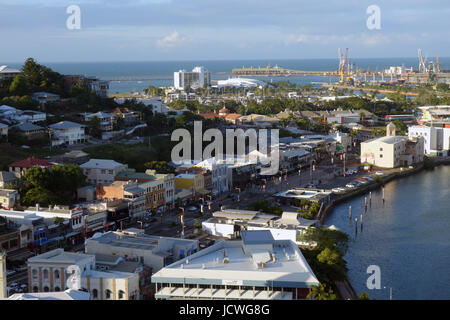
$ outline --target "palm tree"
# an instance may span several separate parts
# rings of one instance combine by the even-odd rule
[[[332,289],[331,289],[327,291],[326,286],[326,285],[318,283],[320,284],[317,286],[308,286],[311,290],[307,297],[308,298],[312,298],[316,300],[336,300],[336,296],[333,291]]]

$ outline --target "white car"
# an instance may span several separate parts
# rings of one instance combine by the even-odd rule
[[[6,270],[6,274],[7,276],[10,275],[14,274],[17,272],[13,270]]]
[[[381,172],[376,172],[375,175],[380,176],[385,174]]]
[[[348,188],[354,188],[357,186],[351,183],[350,183],[345,186]]]

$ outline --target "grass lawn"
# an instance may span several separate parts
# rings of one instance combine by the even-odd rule
[[[157,140],[152,137],[152,146],[151,150],[147,144],[132,144],[114,143],[103,145],[84,148],[83,151],[89,154],[90,158],[103,159],[111,159],[124,164],[128,164],[128,166],[142,172],[145,171],[144,163],[155,160],[156,161],[170,161],[171,143]]]
[[[67,151],[64,149],[52,149],[40,147],[32,147],[29,149],[22,148],[18,146],[11,145],[5,144],[0,144],[0,169],[4,171],[9,171],[8,167],[11,163],[25,159],[29,157],[42,158],[49,156],[57,155],[65,153]]]

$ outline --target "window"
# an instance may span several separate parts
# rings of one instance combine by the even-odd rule
[[[60,274],[59,270],[55,270],[54,273],[54,278],[57,280],[61,279],[60,278]]]
[[[32,271],[32,276],[33,280],[37,280],[38,275],[37,277],[37,271],[38,270],[34,269]]]
[[[47,286],[44,287],[44,292],[49,292],[49,287]]]
[[[111,292],[112,294],[111,290],[107,289],[106,291],[105,289],[105,293],[106,299],[110,299],[111,297]]]
[[[121,299],[123,299],[125,295],[125,292],[123,290],[119,290],[118,294],[118,298]]]
[[[38,292],[38,287],[36,286],[33,287],[33,292]]]
[[[54,292],[59,292],[60,290],[60,289],[57,285],[54,290],[56,291]]]
[[[383,158],[383,156],[384,155],[380,154],[380,158]]]
[[[43,274],[44,280],[48,280],[49,278],[49,271],[46,269],[44,269]]]
[[[93,289],[92,294],[94,299],[97,299],[98,297],[98,290],[97,289]]]

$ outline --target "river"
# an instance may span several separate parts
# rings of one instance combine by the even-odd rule
[[[450,299],[450,166],[441,166],[432,171],[423,171],[417,174],[388,183],[385,187],[385,204],[383,205],[381,189],[372,192],[372,202],[364,214],[364,197],[369,202],[369,194],[354,198],[335,207],[324,223],[329,226],[333,225],[350,235],[349,247],[344,258],[347,262],[349,280],[358,294],[365,292],[373,299],[389,299],[389,287],[392,287],[392,299]],[[381,289],[368,289],[366,285],[369,275],[366,268],[372,264],[381,267]],[[352,206],[352,220],[349,219],[349,206]],[[360,215],[363,214],[363,228],[360,227]],[[355,234],[355,218],[357,218],[358,232]]]

